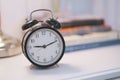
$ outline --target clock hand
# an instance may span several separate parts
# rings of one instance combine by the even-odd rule
[[[33,47],[40,48],[45,48],[50,45],[58,41],[56,40],[46,45],[40,46],[35,46]]]
[[[35,46],[33,47],[40,48],[45,48],[47,46],[45,45],[41,46]]]
[[[44,46],[46,46],[46,47],[58,41],[56,40],[52,42]]]

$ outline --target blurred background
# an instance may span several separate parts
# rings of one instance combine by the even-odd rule
[[[58,21],[60,21],[62,25],[62,27],[60,30],[64,37],[66,42],[66,52],[79,50],[83,49],[94,48],[96,47],[109,45],[118,44],[120,43],[120,32],[119,34],[120,28],[120,15],[119,17],[120,11],[120,0],[12,0],[12,2],[9,1],[11,0],[1,0],[0,4],[1,20],[1,29],[4,34],[12,37],[17,39],[21,41],[24,34],[22,30],[21,31],[21,26],[25,23],[25,19],[30,17],[29,16],[30,12],[37,9],[49,9],[53,11],[55,15],[55,17],[58,17]],[[44,13],[40,13],[40,15],[36,14],[35,16],[34,14],[34,18],[39,18],[37,17],[41,16],[40,19],[46,17],[44,16],[48,16]]]
[[[119,55],[120,44],[120,0],[0,0],[0,79],[3,80],[22,80],[26,79],[30,80],[32,79],[37,80],[41,79],[43,80],[47,79],[56,80],[60,79],[63,80],[69,79],[74,80],[82,78],[83,79],[87,79],[96,80],[98,77],[98,80],[120,80],[120,53]],[[30,12],[38,9],[49,9],[53,11],[55,16],[62,26],[63,27],[59,30],[63,36],[65,40],[66,47],[65,50],[65,56],[57,66],[56,65],[50,68],[46,69],[37,68],[31,65],[23,56],[23,54],[18,56],[3,59],[3,57],[7,57],[17,55],[22,53],[21,48],[21,43],[23,36],[24,35],[26,31],[22,31],[22,25],[26,23],[26,19],[29,19]],[[40,12],[33,14],[33,19],[40,19],[50,18],[47,13],[42,13]],[[103,48],[98,48],[98,47],[102,47]]]

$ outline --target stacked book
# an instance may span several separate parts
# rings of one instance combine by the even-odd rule
[[[115,31],[114,32],[110,26],[105,24],[104,19],[100,18],[83,18],[85,19],[77,18],[76,17],[71,19],[64,21],[64,18],[60,20],[62,24],[62,29],[60,31],[63,35],[65,40],[66,46],[66,50],[64,51],[69,52],[70,52],[74,51],[87,49],[99,47],[104,46],[112,45],[116,44],[120,44],[120,39],[118,38],[119,36],[119,32]]]

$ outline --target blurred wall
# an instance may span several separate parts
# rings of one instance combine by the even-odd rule
[[[120,15],[119,17],[120,11],[120,0],[61,0],[61,9],[60,11],[64,13],[64,11],[69,12],[73,15],[92,15],[100,17],[103,17],[105,19],[106,23],[111,25],[113,29],[118,30],[120,31]]]
[[[62,14],[69,13],[72,15],[92,15],[100,17],[103,17],[105,19],[106,23],[111,25],[113,29],[118,30],[120,31],[120,15],[119,17],[120,11],[120,0],[59,0],[61,1],[60,12],[64,13]],[[3,32],[9,35],[17,37],[19,36],[15,35],[13,34],[20,34],[17,32],[22,32],[20,31],[22,23],[23,24],[24,24],[24,20],[23,19],[27,18],[31,11],[34,11],[32,10],[43,8],[52,9],[51,0],[19,0],[21,1],[13,0],[12,2],[9,0],[5,0],[0,0],[0,3],[2,2],[1,1],[3,1],[3,4],[0,5],[5,6],[0,8],[1,14],[2,15],[1,17],[3,18],[1,22],[2,27],[4,27]],[[20,25],[12,20],[15,19],[11,17],[15,15],[18,17],[17,20],[19,20],[21,19],[22,22],[20,23],[21,25],[19,26]],[[19,27],[16,27],[13,25],[13,23],[18,24]],[[14,29],[10,28],[12,27],[15,27]],[[17,15],[17,14],[15,13],[20,13],[20,14]],[[5,30],[8,29],[9,29],[9,31]],[[22,14],[21,14],[20,12],[22,12]],[[5,10],[5,14],[4,12]],[[20,15],[20,17],[18,16]],[[16,17],[14,18],[16,19]],[[12,7],[14,8],[11,8]],[[1,10],[2,9],[2,11]]]
[[[105,19],[106,23],[110,24],[111,25],[113,29],[118,30],[120,31],[120,15],[119,17],[120,11],[120,0],[94,0],[93,14],[99,16],[101,16]]]
[[[72,15],[79,15],[88,14],[92,14],[93,12],[92,8],[93,10],[93,0],[61,0],[61,12],[63,12],[67,10],[65,9],[69,9],[69,11],[70,11]]]

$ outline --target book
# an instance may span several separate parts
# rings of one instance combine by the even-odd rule
[[[109,43],[110,44],[109,40],[110,41],[114,41],[118,40],[119,43],[120,40],[118,38],[118,32],[114,31],[110,31],[108,32],[97,32],[85,35],[81,36],[82,35],[78,35],[64,36],[64,37],[66,44],[66,52],[73,51],[75,51],[72,49],[78,50],[90,48],[91,45],[91,47],[96,45],[98,46],[101,45],[99,46],[103,45],[100,43],[104,43],[105,44],[106,42],[106,45],[108,41]],[[84,47],[79,47],[82,46]],[[88,46],[89,44],[89,48]]]
[[[90,25],[88,26],[100,25],[104,25],[105,23],[104,19],[102,18],[97,17],[93,16],[60,16],[60,18],[58,18],[58,20],[62,25],[62,27],[72,27],[70,26],[74,27],[79,26],[80,27],[86,26]]]
[[[97,32],[103,32],[110,31],[113,29],[109,26],[102,25],[100,26],[90,26],[78,27],[80,26],[72,27],[64,28],[60,29],[60,31],[63,35],[63,36],[76,34],[81,35],[90,34],[88,33]]]
[[[76,27],[72,27],[64,28],[60,29],[60,31],[63,35],[64,36],[76,34],[78,34],[82,35],[90,33],[91,26],[90,28],[90,26],[78,27],[80,26]]]
[[[72,26],[73,27],[77,26],[81,26],[92,25],[90,26],[99,25],[103,25],[104,24],[104,20],[102,19],[89,19],[83,20],[79,19],[81,20],[72,20],[68,22],[64,22],[60,23],[62,24],[62,27],[68,27]]]
[[[100,26],[94,26],[91,28],[91,32],[104,32],[111,31],[112,30],[111,26],[107,25],[102,25]]]
[[[70,46],[66,46],[65,53],[76,51],[81,50],[91,49],[94,48],[102,47],[105,46],[103,47],[107,46],[116,45],[120,44],[120,40],[111,40],[111,41],[97,42],[84,44],[79,44]]]
[[[65,52],[69,52],[74,51],[87,49],[92,48],[104,46],[116,44],[120,43],[120,40],[118,38],[118,32],[112,30],[111,26],[105,24],[104,19],[102,18],[98,18],[90,17],[84,18],[78,17],[72,16],[74,17],[67,17],[69,18],[63,17],[61,20],[62,25],[62,29],[60,31],[64,37],[66,45],[66,49]]]
[[[118,39],[118,32],[114,31],[110,31],[108,32],[97,32],[89,34],[83,35],[76,35],[64,36],[65,41],[67,46],[71,45],[82,44],[88,43],[99,42],[103,41],[114,40]],[[110,35],[110,36],[109,37],[109,35]]]

